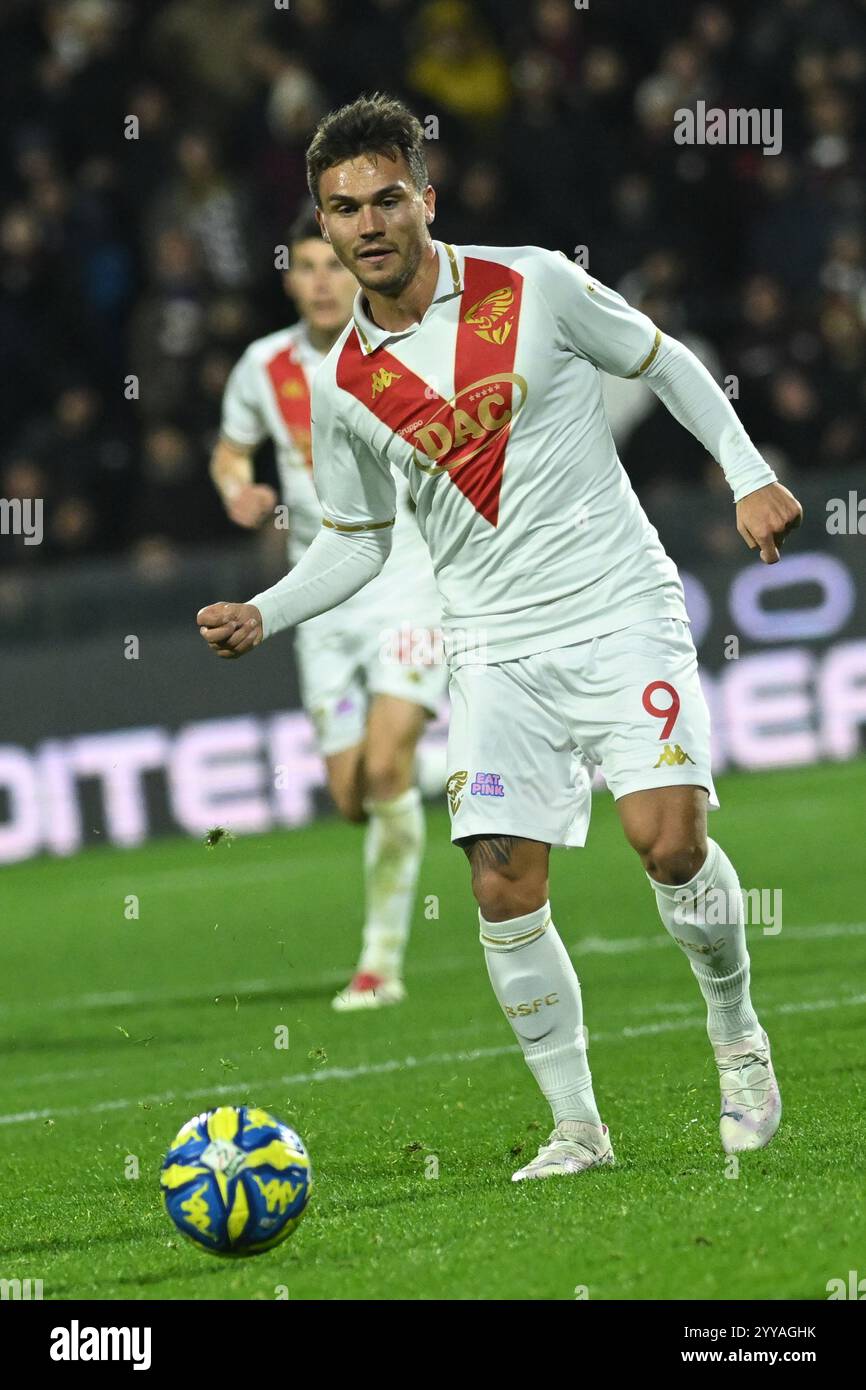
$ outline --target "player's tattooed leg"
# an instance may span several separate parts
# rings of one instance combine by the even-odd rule
[[[470,863],[473,893],[484,917],[492,921],[502,921],[536,909],[546,901],[548,893],[547,871],[549,844],[511,835],[477,835],[463,838],[457,842],[464,851]]]
[[[473,883],[484,868],[494,868],[511,864],[516,838],[512,836],[494,836],[490,837],[478,835],[465,838],[458,842],[470,861]]]

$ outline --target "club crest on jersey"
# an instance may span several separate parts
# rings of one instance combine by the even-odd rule
[[[509,286],[505,286],[486,295],[470,308],[464,317],[464,322],[473,327],[476,335],[486,341],[501,345],[505,343],[511,332],[513,324],[513,314],[509,314],[501,323],[497,322],[512,308],[514,301],[514,290]]]
[[[284,397],[290,399],[299,399],[305,395],[305,390],[303,385],[298,380],[290,379],[283,382],[280,388],[280,394]]]
[[[672,750],[671,745],[666,744],[654,767],[664,766],[675,766],[682,765],[687,762],[694,764],[694,761],[677,743]]]
[[[501,782],[501,775],[488,772],[477,772],[470,788],[471,795],[477,795],[503,797],[506,792]]]
[[[393,373],[383,368],[371,374],[372,399],[374,400],[391,385],[393,381],[401,379],[401,375],[397,373]]]
[[[458,771],[450,776],[446,784],[446,790],[448,798],[450,811],[452,816],[457,812],[462,801],[463,790],[468,778],[468,771]]]

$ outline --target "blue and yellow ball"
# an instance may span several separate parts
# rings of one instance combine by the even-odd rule
[[[241,1106],[221,1107],[194,1117],[179,1131],[162,1164],[161,1185],[166,1210],[180,1232],[206,1251],[223,1256],[249,1256],[275,1247],[297,1228],[312,1193],[312,1174],[309,1156],[298,1134],[262,1109]]]

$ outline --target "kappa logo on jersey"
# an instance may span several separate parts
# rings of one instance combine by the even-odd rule
[[[500,345],[504,344],[510,334],[513,324],[513,313],[501,324],[496,323],[514,304],[514,290],[506,285],[483,297],[464,315],[464,322],[474,327],[477,336],[487,341]]]
[[[462,801],[463,790],[468,779],[468,771],[458,771],[450,776],[446,784],[446,789],[451,815],[455,815]]]
[[[662,765],[671,766],[677,766],[688,762],[694,765],[694,761],[677,743],[672,750],[671,745],[666,744],[654,767],[658,767]]]
[[[487,772],[477,772],[470,789],[471,795],[477,795],[503,797],[506,791],[501,783],[501,775]]]
[[[383,368],[373,374],[371,378],[372,394],[371,398],[375,400],[377,396],[387,389],[391,385],[393,381],[401,379],[400,374],[392,372]]]

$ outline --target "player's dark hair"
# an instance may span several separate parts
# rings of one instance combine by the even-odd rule
[[[322,234],[313,209],[305,202],[291,222],[288,231],[288,245],[290,262],[292,258],[292,249],[295,244],[309,239],[322,240]]]
[[[347,160],[371,153],[384,155],[393,159],[402,154],[408,165],[414,187],[421,192],[429,182],[424,147],[424,133],[420,122],[403,102],[384,93],[376,92],[371,95],[362,95],[351,103],[331,112],[320,121],[306,155],[308,185],[315,204],[319,207],[319,178],[324,171]]]

